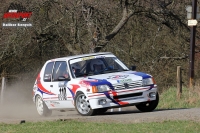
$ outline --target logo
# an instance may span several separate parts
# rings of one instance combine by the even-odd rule
[[[32,12],[31,11],[27,11],[27,9],[23,6],[20,4],[15,3],[11,3],[9,7],[5,13],[3,15],[3,19],[6,20],[10,19],[11,20],[15,20],[11,22],[3,22],[2,26],[5,27],[32,27],[32,24],[26,21],[32,16]]]
[[[114,80],[127,78],[129,75],[112,75],[114,76],[110,76],[106,79],[113,79]]]
[[[127,83],[132,82],[132,79],[120,79],[122,80],[117,80],[117,82],[123,84],[123,83]]]
[[[58,94],[58,99],[61,100],[67,100],[67,96],[66,89],[64,86],[64,88],[60,88],[59,90],[60,94]]]
[[[128,83],[124,83],[125,88],[128,89],[129,87]]]
[[[89,56],[91,57],[85,57],[81,59],[82,61],[87,60],[94,59],[96,57],[93,56]]]

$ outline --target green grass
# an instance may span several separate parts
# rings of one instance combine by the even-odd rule
[[[200,87],[196,87],[192,90],[190,90],[186,88],[183,88],[181,98],[177,98],[177,89],[175,88],[171,88],[167,90],[160,95],[160,99],[159,104],[157,108],[158,109],[165,109],[182,108],[193,108],[200,107]]]
[[[0,124],[0,133],[156,133],[185,133],[200,132],[200,123],[198,123],[190,121],[166,121],[159,123],[158,122],[146,123],[125,124],[109,123],[103,123],[81,122],[75,121],[71,120],[73,121],[62,121],[44,122],[30,123],[30,122],[22,124]]]

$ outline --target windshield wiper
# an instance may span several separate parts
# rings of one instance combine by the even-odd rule
[[[127,69],[121,69],[123,70],[116,69],[112,69],[110,70],[105,70],[104,73],[108,73],[117,72],[126,71],[130,71]]]
[[[90,73],[81,73],[76,75],[76,77],[80,77],[91,76],[95,74],[92,72],[88,72]]]
[[[109,70],[105,70],[100,73],[110,73],[115,72],[119,72],[119,70],[117,69],[107,69]]]
[[[76,77],[82,77],[95,75],[102,74],[110,73],[117,72],[126,71],[130,71],[126,69],[118,70],[120,69],[106,69],[104,70],[99,72],[95,72],[83,73],[77,74]]]

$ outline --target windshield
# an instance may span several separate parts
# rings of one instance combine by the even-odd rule
[[[81,77],[96,75],[101,74],[117,72],[125,71],[129,70],[116,56],[112,55],[100,55],[96,56],[89,56],[80,58],[72,59],[69,61],[72,74],[72,75],[74,78]]]

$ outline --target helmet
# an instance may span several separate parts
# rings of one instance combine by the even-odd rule
[[[94,59],[96,60],[92,60],[90,64],[91,70],[94,71],[95,69],[95,65],[97,65],[101,67],[101,70],[105,67],[103,61],[99,59]]]
[[[72,65],[71,63],[71,68],[77,70],[75,71],[80,71],[80,67],[78,63],[73,63]]]

